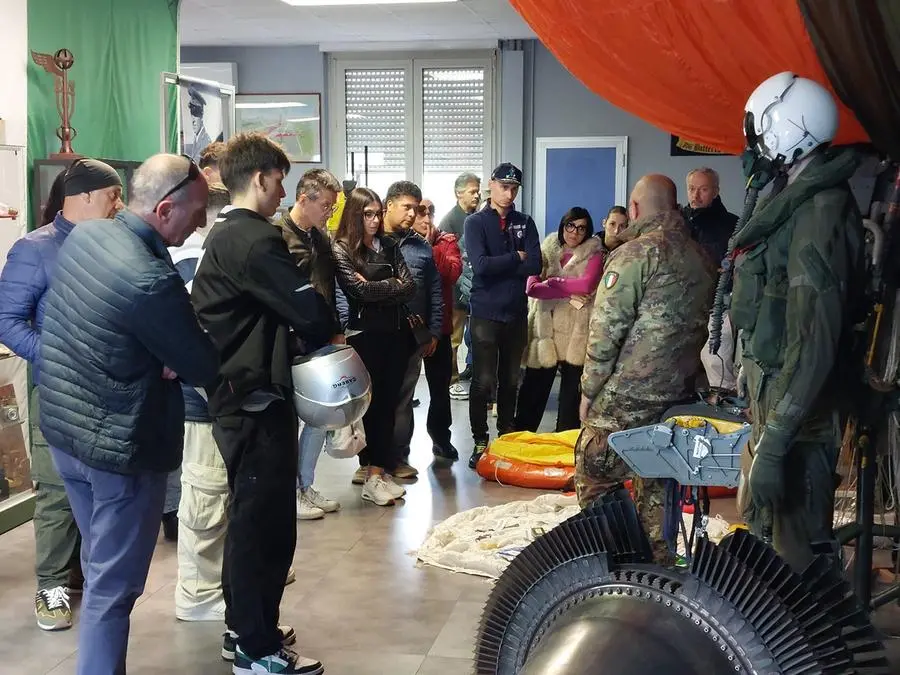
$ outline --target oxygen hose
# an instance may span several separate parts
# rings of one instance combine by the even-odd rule
[[[725,308],[725,296],[733,276],[733,262],[732,258],[735,246],[735,237],[752,215],[757,203],[760,190],[763,186],[759,185],[755,175],[749,179],[742,212],[729,239],[726,254],[721,263],[721,269],[717,283],[714,300],[709,335],[709,354],[717,355],[720,348]]]

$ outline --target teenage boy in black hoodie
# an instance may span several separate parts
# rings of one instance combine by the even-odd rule
[[[207,389],[214,436],[226,466],[231,497],[223,572],[227,627],[222,656],[234,660],[233,673],[273,673],[315,675],[323,672],[322,664],[283,647],[296,639],[293,629],[277,626],[284,583],[296,544],[297,417],[292,404],[291,362],[296,353],[313,351],[329,342],[334,332],[334,314],[294,262],[277,226],[269,222],[285,194],[282,182],[291,165],[281,148],[260,134],[240,134],[229,140],[219,164],[224,184],[232,195],[232,205],[205,242],[204,253],[193,281],[191,297],[200,322],[220,351],[222,365],[216,383]]]

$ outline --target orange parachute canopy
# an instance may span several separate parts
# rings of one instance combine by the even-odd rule
[[[818,59],[796,0],[580,0],[510,0],[542,42],[572,74],[596,94],[652,124],[682,138],[737,154],[744,149],[742,128],[745,101],[760,82],[776,73],[787,70],[818,81],[834,92]],[[852,112],[839,102],[841,116],[837,144],[868,141],[868,136]]]

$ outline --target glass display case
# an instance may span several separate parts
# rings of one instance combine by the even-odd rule
[[[18,525],[30,518],[32,509],[28,406],[28,393],[29,387],[27,363],[13,354],[4,346],[0,344],[0,533]],[[28,220],[27,195],[27,164],[25,147],[0,145],[0,265],[5,264],[7,253],[15,241],[26,233]]]
[[[66,170],[74,160],[68,159],[43,159],[33,161],[32,206],[32,227],[37,227],[42,223],[36,222],[41,216],[49,195],[51,187],[58,174]],[[123,184],[123,201],[127,204],[133,173],[140,166],[141,162],[103,158],[97,158],[113,167],[119,173]]]

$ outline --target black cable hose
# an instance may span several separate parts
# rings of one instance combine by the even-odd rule
[[[711,354],[717,355],[721,342],[725,308],[725,296],[733,276],[733,262],[732,257],[735,246],[735,237],[752,215],[757,203],[761,187],[751,178],[746,193],[742,213],[729,240],[725,257],[721,263],[721,271],[719,275],[715,293],[709,335],[709,350]]]

